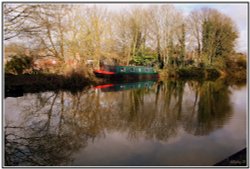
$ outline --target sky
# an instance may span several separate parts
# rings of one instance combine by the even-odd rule
[[[248,34],[248,8],[247,3],[175,3],[177,4],[171,3],[167,3],[173,5],[179,10],[183,12],[186,17],[189,13],[194,10],[198,10],[204,8],[211,8],[216,9],[220,12],[228,16],[233,20],[236,25],[237,29],[239,33],[239,37],[237,40],[236,45],[235,47],[236,51],[240,52],[247,53],[248,47],[248,38],[247,40]],[[99,4],[97,5],[102,5],[106,7],[108,9],[113,11],[117,11],[121,10],[125,8],[129,8],[132,6],[137,6],[135,5],[142,6],[146,6],[153,5],[153,3],[140,3],[136,4],[118,3],[105,3],[103,4]],[[165,3],[156,3],[160,5]]]

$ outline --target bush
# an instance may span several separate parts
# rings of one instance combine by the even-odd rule
[[[217,79],[220,75],[220,73],[217,69],[213,68],[207,68],[191,67],[184,67],[186,68],[181,68],[177,70],[177,73],[179,77],[184,78],[198,78],[213,79]]]
[[[206,79],[215,79],[219,77],[220,75],[220,73],[217,69],[213,68],[207,68],[205,71],[205,75]]]
[[[229,74],[233,74],[238,72],[245,71],[246,73],[247,65],[247,56],[243,55],[238,55],[240,54],[236,55],[232,57],[227,59],[226,62],[226,66],[227,66],[226,70]]]
[[[221,70],[225,70],[226,69],[226,65],[225,58],[221,57],[217,57],[219,58],[215,58],[213,64],[208,66],[211,66],[209,67],[215,68]]]
[[[177,71],[177,75],[178,73],[179,77],[192,77],[201,78],[205,76],[205,72],[203,68],[193,67],[187,67],[185,68],[181,68],[178,70]]]
[[[157,56],[155,55],[146,55],[139,53],[138,55],[134,56],[132,60],[131,59],[130,64],[145,66],[152,65],[156,63],[157,61]]]
[[[23,73],[31,68],[32,68],[33,59],[30,57],[23,55],[19,55],[21,56],[14,55],[16,56],[12,56],[12,59],[6,63],[5,68],[5,73],[16,74],[23,74]]]
[[[243,67],[241,68],[246,69],[247,68],[247,64],[246,57],[241,57],[237,59],[236,62],[238,67]]]

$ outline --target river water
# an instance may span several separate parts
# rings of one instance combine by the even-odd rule
[[[151,81],[144,82],[115,84],[107,84],[93,87],[89,89],[72,93],[63,91],[26,94],[20,97],[8,97],[4,99],[4,152],[4,165],[25,166],[130,166],[210,166],[246,147],[247,123],[247,90],[246,85],[227,85],[223,80],[198,82],[199,81],[174,81],[157,82]]]

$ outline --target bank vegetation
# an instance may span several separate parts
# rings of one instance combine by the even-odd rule
[[[119,11],[113,10],[109,10],[102,5],[78,4],[66,4],[48,3],[44,4],[34,3],[30,4],[26,3],[3,3],[4,49],[4,66],[6,77],[17,75],[32,75],[51,74],[66,77],[76,74],[85,78],[85,80],[90,82],[94,81],[93,69],[97,69],[101,61],[107,64],[118,65],[139,65],[155,67],[160,73],[162,77],[189,78],[203,78],[207,79],[222,77],[230,78],[242,81],[246,81],[246,71],[247,67],[246,58],[246,54],[238,53],[235,49],[235,44],[239,34],[235,24],[231,18],[214,9],[206,8],[195,10],[187,15],[180,11],[170,4],[145,6],[144,5],[127,8]]]

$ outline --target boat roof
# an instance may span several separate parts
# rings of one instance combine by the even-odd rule
[[[152,68],[154,67],[142,66],[115,66],[118,67],[131,67],[144,68]]]

